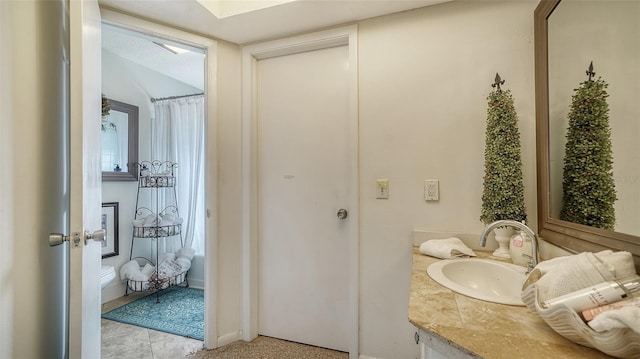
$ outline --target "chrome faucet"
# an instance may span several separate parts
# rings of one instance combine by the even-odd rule
[[[538,242],[536,234],[527,226],[523,223],[513,220],[498,220],[488,225],[481,234],[479,246],[484,247],[486,244],[487,238],[490,232],[497,227],[504,226],[510,226],[515,227],[523,231],[531,238],[532,242],[532,254],[530,258],[529,267],[527,273],[531,271],[539,262],[539,257]]]

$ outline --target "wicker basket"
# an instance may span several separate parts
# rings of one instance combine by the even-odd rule
[[[538,298],[538,291],[535,283],[526,288],[522,293],[522,297],[523,301],[528,308],[536,313],[556,332],[567,339],[584,346],[591,347],[603,352],[609,355],[622,358],[640,358],[640,335],[629,328],[618,329],[614,329],[602,332],[597,332],[587,325],[576,312],[565,304],[561,303],[550,308],[546,309],[541,307]]]

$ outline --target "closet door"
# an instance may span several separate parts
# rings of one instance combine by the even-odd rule
[[[258,221],[258,334],[349,352],[350,328],[350,274],[351,226],[357,225],[357,218],[349,217],[351,171],[348,63],[349,59],[348,45],[329,48],[258,60],[257,67]]]

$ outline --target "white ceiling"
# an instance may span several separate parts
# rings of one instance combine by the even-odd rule
[[[208,7],[221,5],[207,3],[215,0],[99,0],[99,5],[160,23],[180,28],[198,34],[239,44],[243,44],[292,35],[365,19],[446,2],[451,0],[299,0],[287,2],[275,1],[278,5],[219,18],[209,11],[200,2],[205,3]],[[138,34],[134,36],[129,32],[113,27],[104,25],[102,36],[102,45],[103,49],[123,58],[197,88],[204,89],[203,55],[194,53],[180,54],[172,54],[154,44],[148,36]],[[248,8],[261,8],[266,0],[233,0],[243,2],[242,7]],[[249,6],[251,2],[260,3]]]
[[[167,76],[203,91],[205,79],[204,72],[204,56],[202,53],[190,52],[175,54],[168,51],[153,43],[153,40],[162,43],[163,41],[149,36],[107,25],[102,25],[102,49],[122,58],[149,69]],[[150,94],[156,96],[156,94]]]
[[[165,24],[181,28],[198,34],[228,41],[233,43],[242,44],[291,35],[369,18],[418,8],[445,2],[451,0],[298,0],[235,15],[218,18],[196,0],[99,0],[100,5]],[[258,0],[235,0],[241,2],[265,2]],[[199,0],[205,3],[213,0]]]

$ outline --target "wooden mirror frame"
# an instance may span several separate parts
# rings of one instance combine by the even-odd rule
[[[115,100],[109,99],[110,109],[128,114],[128,156],[127,171],[117,172],[102,172],[102,181],[138,181],[138,172],[135,165],[138,161],[138,133],[139,111],[138,107]]]
[[[550,217],[549,204],[550,189],[549,176],[549,118],[548,63],[548,32],[547,21],[561,0],[541,0],[534,12],[535,79],[535,88],[537,151],[538,229],[539,234],[542,239],[555,245],[573,252],[595,252],[607,249],[632,252],[637,269],[640,268],[640,237],[569,222]]]

